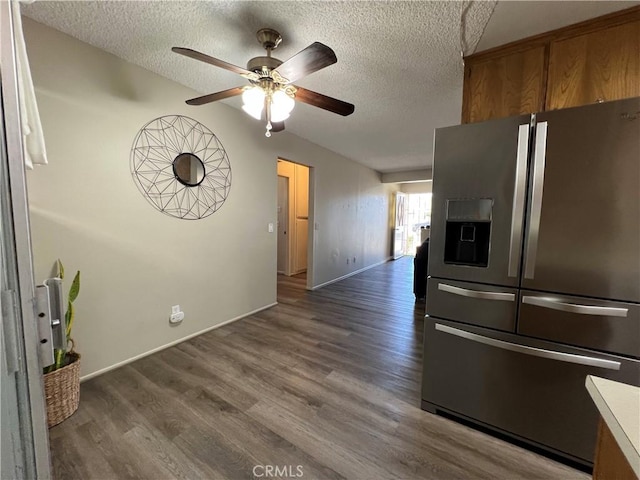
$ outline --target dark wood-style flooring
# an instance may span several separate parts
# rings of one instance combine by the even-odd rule
[[[313,292],[304,291],[305,277],[279,277],[278,305],[83,383],[79,411],[50,432],[54,474],[57,479],[241,479],[264,478],[336,479],[551,479],[588,478],[585,474],[531,452],[420,409],[420,393],[423,303],[415,303],[412,291],[412,259],[407,256]]]

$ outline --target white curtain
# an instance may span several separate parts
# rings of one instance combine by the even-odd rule
[[[44,165],[48,163],[47,159],[44,139],[41,122],[36,100],[35,91],[31,75],[23,33],[20,11],[20,2],[16,0],[11,0],[14,26],[14,37],[16,54],[21,123],[22,129],[25,164],[28,169],[33,169],[34,164]]]

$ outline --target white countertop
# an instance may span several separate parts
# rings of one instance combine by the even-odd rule
[[[589,375],[586,378],[586,387],[605,422],[636,475],[640,478],[640,387],[625,384]]]

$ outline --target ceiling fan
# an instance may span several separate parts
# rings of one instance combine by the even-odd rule
[[[284,62],[271,56],[272,51],[278,47],[282,40],[280,33],[270,28],[265,28],[257,31],[257,39],[266,50],[268,55],[252,58],[245,69],[188,48],[173,47],[172,51],[236,73],[246,78],[252,85],[237,87],[195,98],[185,101],[190,105],[201,105],[235,96],[242,95],[244,112],[259,120],[263,118],[267,121],[265,136],[270,137],[272,132],[284,131],[284,120],[288,118],[295,104],[295,100],[344,116],[352,114],[355,109],[354,105],[292,84],[310,74],[337,62],[337,57],[332,49],[321,43],[315,42]]]

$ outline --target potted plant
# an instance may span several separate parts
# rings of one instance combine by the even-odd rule
[[[73,414],[78,409],[79,399],[80,355],[74,351],[74,343],[71,337],[71,332],[75,315],[73,303],[79,294],[80,286],[80,272],[78,271],[73,280],[68,295],[67,309],[65,315],[67,349],[54,349],[54,364],[44,368],[44,383],[47,408],[48,427],[55,426]],[[58,277],[64,280],[64,267],[59,259],[57,263]]]

